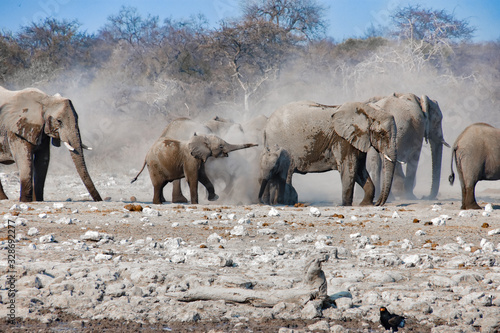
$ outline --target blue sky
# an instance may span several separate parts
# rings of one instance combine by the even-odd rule
[[[159,16],[161,21],[166,18],[182,19],[200,13],[204,14],[212,26],[216,26],[219,20],[240,16],[240,0],[3,0],[0,4],[0,29],[5,29],[16,32],[22,26],[49,16],[60,19],[77,20],[82,24],[81,28],[90,33],[94,33],[105,24],[108,17],[117,14],[123,5],[136,7],[143,16],[150,14]],[[362,36],[365,30],[372,22],[375,26],[379,24],[386,25],[389,21],[389,14],[395,8],[417,3],[427,8],[444,9],[455,14],[457,18],[462,19],[467,18],[473,26],[477,27],[474,40],[478,41],[495,40],[500,39],[500,0],[420,0],[416,1],[402,0],[318,0],[328,7],[326,17],[329,23],[328,35],[339,41],[351,37]]]

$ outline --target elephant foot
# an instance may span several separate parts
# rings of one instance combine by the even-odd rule
[[[461,209],[465,210],[474,209],[482,209],[482,207],[481,207],[476,203],[478,202],[474,202],[474,203],[464,205],[464,203],[461,207]]]
[[[188,203],[187,197],[186,199],[184,196],[180,196],[182,197],[178,197],[172,198],[172,203]]]
[[[363,199],[361,203],[360,202],[360,206],[371,206],[373,205],[373,201],[369,200]]]
[[[217,194],[213,193],[214,194],[209,194],[208,199],[210,201],[215,201],[219,199],[219,196]]]

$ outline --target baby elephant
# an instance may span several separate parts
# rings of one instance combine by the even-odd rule
[[[139,176],[147,164],[154,190],[153,204],[160,204],[166,201],[163,195],[163,189],[168,182],[185,177],[189,185],[192,204],[198,204],[198,180],[206,187],[209,193],[209,200],[215,200],[219,197],[215,194],[214,186],[208,178],[205,172],[204,165],[209,156],[217,157],[227,157],[229,152],[250,147],[257,146],[256,144],[247,144],[233,145],[214,135],[195,135],[188,141],[182,141],[161,137],[157,140],[149,150],[147,154],[142,168],[132,182],[136,181]]]
[[[456,140],[452,148],[451,171],[449,178],[450,183],[452,186],[455,178],[453,170],[453,160],[455,159],[462,190],[462,204],[461,209],[482,209],[477,203],[475,197],[475,186],[478,181],[483,180],[500,180],[500,129],[495,128],[488,124],[484,123],[476,123],[467,127],[459,136]]]
[[[298,198],[297,193],[293,186],[286,181],[289,177],[291,162],[291,158],[289,153],[284,149],[275,144],[274,146],[265,148],[260,157],[260,181],[259,201],[265,204],[275,205],[276,204],[293,205],[298,202]]]

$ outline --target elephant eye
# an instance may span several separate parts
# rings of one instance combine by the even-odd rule
[[[219,147],[221,149],[225,148],[223,147],[225,146],[221,144]]]

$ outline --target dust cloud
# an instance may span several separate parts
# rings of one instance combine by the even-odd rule
[[[242,105],[243,100],[209,105],[195,99],[201,95],[194,91],[177,94],[179,87],[173,82],[132,82],[124,77],[124,73],[107,68],[97,69],[92,73],[74,71],[62,74],[55,80],[41,84],[39,88],[51,94],[58,93],[71,99],[78,114],[82,140],[94,150],[84,153],[90,173],[130,179],[142,166],[146,152],[169,122],[177,117],[188,116],[203,123],[216,116],[228,118],[242,124],[260,115],[268,116],[279,106],[292,101],[311,100],[325,104],[337,104],[349,101],[363,101],[374,96],[388,95],[394,92],[410,92],[419,96],[426,95],[438,102],[443,114],[443,132],[446,141],[451,145],[462,130],[473,122],[484,121],[500,128],[497,103],[498,74],[483,64],[480,56],[465,59],[461,75],[439,67],[435,62],[413,56],[401,46],[388,46],[377,49],[360,62],[350,64],[344,60],[332,60],[324,67],[299,59],[284,66],[278,79],[269,83],[266,88],[266,96],[245,112]],[[214,178],[216,190],[221,197],[219,203],[245,204],[257,201],[258,181],[258,160],[261,147],[232,153],[229,164],[238,175],[233,193],[223,193],[225,182]],[[303,176],[295,175],[294,182],[301,202],[321,202],[340,203],[341,189],[338,171]],[[430,146],[424,142],[419,164],[415,192],[418,198],[429,194],[431,185],[431,163]],[[452,188],[447,181],[450,170],[451,149],[444,147],[439,199],[460,199],[460,189],[457,181]],[[70,173],[78,177],[68,153],[61,149],[52,149],[52,160],[49,174]],[[230,143],[255,142],[256,136],[237,135],[223,138]],[[479,184],[477,192],[499,184]],[[358,185],[355,190],[356,199],[362,197],[362,190]],[[165,189],[165,198],[170,199],[170,186]],[[164,108],[161,103],[179,106],[174,108]],[[146,171],[141,177],[150,178]],[[204,194],[204,190],[200,190],[200,199]],[[135,193],[131,184],[130,193]]]

